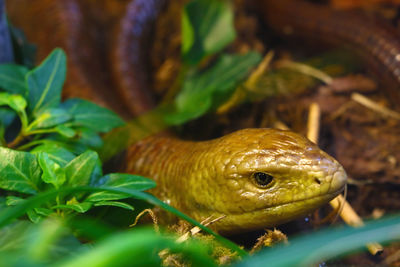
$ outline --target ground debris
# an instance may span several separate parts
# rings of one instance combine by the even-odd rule
[[[210,256],[220,265],[224,265],[232,263],[240,259],[236,252],[233,252],[229,249],[223,246],[218,242],[215,239],[212,235],[201,233],[196,231],[196,234],[188,234],[189,238],[193,238],[201,241],[210,247]],[[191,266],[180,254],[165,252],[167,251],[162,251],[160,254],[163,264],[163,266],[175,266],[179,267],[184,266]],[[185,236],[189,233],[191,233],[193,228],[187,221],[180,220],[175,224],[169,226],[168,230],[180,236],[177,240],[181,240],[181,237]]]
[[[289,244],[288,243],[288,239],[286,235],[279,230],[275,229],[273,230],[269,230],[267,229],[265,234],[258,238],[256,243],[253,247],[250,252],[252,254],[258,251],[264,247],[271,247],[279,243]]]

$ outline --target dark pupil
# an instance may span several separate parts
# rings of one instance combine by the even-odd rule
[[[258,185],[259,184],[261,186],[265,186],[269,184],[272,180],[274,178],[270,175],[262,172],[258,172],[254,174],[255,179]]]

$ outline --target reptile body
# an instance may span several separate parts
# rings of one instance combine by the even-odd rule
[[[310,212],[333,198],[342,191],[346,182],[346,174],[339,163],[305,138],[293,132],[273,129],[244,129],[211,141],[194,142],[168,138],[150,137],[139,142],[128,149],[125,171],[150,177],[156,180],[158,186],[150,192],[162,200],[200,221],[212,216],[214,218],[226,216],[212,226],[220,233],[234,233],[278,225]]]

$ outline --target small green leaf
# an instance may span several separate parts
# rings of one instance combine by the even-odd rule
[[[66,110],[59,108],[48,108],[50,109],[43,110],[39,113],[35,114],[36,119],[30,124],[35,126],[31,129],[45,128],[52,127],[56,125],[59,125],[72,119],[72,117]]]
[[[27,152],[22,152],[0,147],[0,188],[7,190],[16,191],[24,193],[34,194],[38,192],[38,187],[40,183],[41,169],[39,165],[35,156]]]
[[[9,101],[10,101],[9,103],[10,107],[18,112],[20,112],[24,111],[27,105],[27,103],[25,99],[20,95],[11,95]]]
[[[9,206],[14,206],[19,204],[23,202],[24,201],[26,200],[24,199],[19,197],[13,196],[7,196],[6,199],[6,205]]]
[[[231,3],[228,1],[202,0],[195,0],[189,2],[185,7],[183,11],[182,24],[182,50],[183,58],[185,63],[194,65],[201,61],[204,57],[220,51],[227,45],[235,39],[236,34],[233,22],[233,11]]]
[[[113,173],[105,176],[100,180],[98,186],[103,186],[101,185],[119,188],[123,188],[136,190],[141,191],[147,190],[155,187],[156,183],[152,180],[137,175],[125,174]],[[92,194],[87,197],[86,201],[98,202],[101,201],[116,200],[125,198],[129,197],[129,195],[117,193],[109,192],[97,192]]]
[[[33,210],[28,210],[27,213],[27,215],[30,221],[32,221],[34,223],[38,223],[42,220],[42,216],[41,216],[38,214]]]
[[[14,110],[18,112],[23,112],[26,107],[27,103],[25,99],[22,96],[18,95],[13,95],[6,93],[0,93],[0,105],[6,105],[10,107]]]
[[[61,97],[61,93],[66,74],[66,56],[63,50],[57,47],[40,65],[29,72],[26,77],[29,91],[29,109],[33,114],[37,113],[41,110],[59,106]]]
[[[82,127],[86,127],[94,131],[99,132],[107,132],[116,127],[124,125],[124,121],[117,115],[113,112],[105,108],[99,106],[93,103],[86,100],[80,99],[69,99],[61,105],[74,117],[73,123],[75,126]]]
[[[55,188],[59,188],[62,184],[63,185],[66,180],[66,173],[64,169],[58,164],[52,160],[50,158],[48,154],[44,152],[40,152],[38,155],[38,161],[43,171],[42,176],[42,180],[46,183],[52,184]]]
[[[95,202],[94,205],[95,206],[113,206],[123,208],[129,210],[134,210],[134,207],[129,204],[123,202],[113,201],[103,201],[99,202]]]
[[[47,153],[49,158],[62,167],[63,167],[68,164],[71,160],[75,158],[75,155],[60,145],[55,143],[47,143],[40,145],[31,150],[31,153],[38,155],[41,152],[45,152]]]
[[[88,185],[90,181],[91,175],[99,159],[98,155],[96,152],[88,150],[74,159],[65,166],[65,168],[67,179],[67,184],[71,186]]]
[[[215,107],[233,91],[239,82],[245,78],[253,67],[262,59],[259,53],[252,52],[242,55],[224,55],[210,68],[203,72],[197,71],[188,75],[183,83],[183,88],[177,96],[175,100],[175,112],[167,113],[164,118],[167,124],[180,124],[192,119],[199,117],[214,107]]]
[[[192,26],[187,12],[183,12],[182,15],[182,54],[188,54],[189,51],[193,45],[195,40],[194,39],[194,30]]]
[[[72,138],[76,135],[76,131],[73,129],[64,125],[59,125],[54,128],[56,131],[58,133],[64,137],[68,138]]]
[[[21,204],[21,203],[27,201],[24,199],[19,197],[13,196],[7,196],[6,199],[6,205],[9,206],[15,206]],[[27,211],[28,218],[33,222],[35,223],[39,222],[41,218],[40,214],[36,212],[36,207],[35,209],[31,210],[33,209]]]
[[[1,64],[0,67],[0,88],[1,88],[10,93],[17,94],[19,94],[25,96],[27,95],[27,88],[25,82],[25,76],[29,70],[25,67],[20,65],[10,64]]]
[[[53,210],[45,208],[34,208],[34,211],[39,215],[45,217],[47,217],[53,214],[54,212]]]
[[[29,68],[33,68],[35,64],[35,59],[37,47],[33,43],[29,43],[23,31],[15,27],[10,23],[9,22],[9,27],[11,36],[13,41],[13,48],[14,52],[15,60],[18,64],[22,64]]]
[[[26,101],[22,96],[18,95],[13,95],[6,93],[0,93],[0,106],[2,105],[6,105],[8,106],[16,112],[20,119],[22,126],[21,125],[22,130],[26,129],[27,123],[28,123],[28,119],[25,110],[27,103]],[[15,133],[16,137],[18,133]]]
[[[89,185],[94,185],[99,184],[99,181],[102,181],[103,173],[102,167],[102,163],[100,159],[99,157],[91,175]]]
[[[65,204],[57,205],[52,207],[52,209],[68,209],[76,211],[80,213],[84,213],[90,209],[93,204],[89,202],[83,202],[83,203]]]
[[[81,143],[89,147],[94,148],[98,148],[102,147],[103,143],[103,141],[99,134],[96,133],[96,131],[86,128],[81,128],[77,129],[77,134],[79,138],[79,143]]]
[[[60,135],[61,134],[55,133],[57,134],[52,134],[47,136],[46,139],[40,139],[36,142],[38,143],[47,144],[55,144],[61,147],[63,147],[71,152],[76,155],[82,154],[83,153],[89,149],[86,145],[79,143],[79,140],[71,139],[65,137]]]

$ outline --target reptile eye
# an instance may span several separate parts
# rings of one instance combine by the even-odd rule
[[[272,182],[273,178],[274,177],[270,175],[262,172],[257,172],[253,174],[254,179],[258,186],[259,185],[261,187],[265,187]]]

